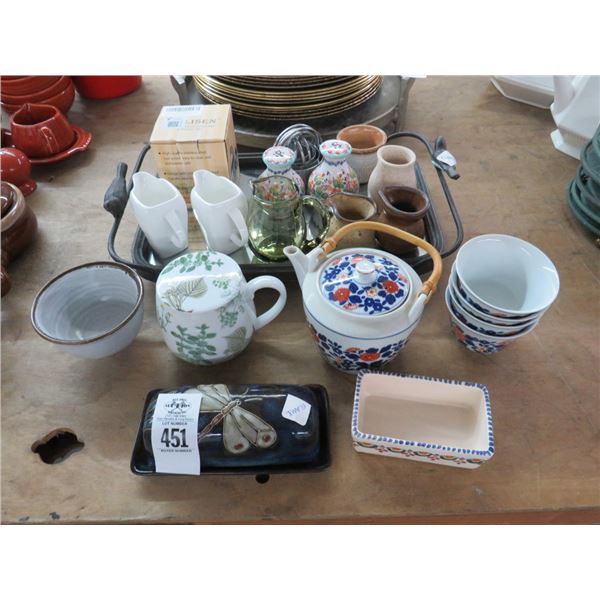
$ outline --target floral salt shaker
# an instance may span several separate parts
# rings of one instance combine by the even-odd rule
[[[292,180],[297,186],[300,194],[304,194],[305,188],[303,179],[292,167],[296,159],[296,152],[292,149],[285,146],[274,146],[264,151],[262,158],[267,168],[261,175],[260,178],[264,178],[276,175],[286,177]]]
[[[323,200],[335,193],[344,192],[357,193],[359,189],[359,179],[353,168],[348,164],[347,159],[352,154],[352,147],[348,142],[340,140],[327,140],[320,145],[320,150],[323,157],[322,163],[311,173],[308,183],[309,193]]]

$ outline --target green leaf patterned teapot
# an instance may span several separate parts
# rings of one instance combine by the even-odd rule
[[[156,304],[157,318],[165,341],[170,350],[183,360],[200,365],[210,365],[229,360],[244,350],[250,342],[254,331],[266,325],[279,314],[285,305],[287,296],[284,284],[273,276],[264,276],[246,281],[238,264],[228,256],[214,251],[201,251],[182,255],[166,265],[158,277],[156,284]],[[255,292],[262,288],[272,288],[279,292],[279,297],[273,306],[261,315],[257,317],[253,299]]]

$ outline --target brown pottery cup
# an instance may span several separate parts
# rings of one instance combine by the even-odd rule
[[[425,227],[423,219],[430,208],[429,198],[419,189],[407,186],[388,186],[378,192],[383,204],[383,210],[379,220],[383,223],[391,225],[423,239],[425,235]],[[378,243],[386,250],[395,254],[406,254],[415,252],[415,246],[393,236],[378,232],[374,235]]]
[[[11,132],[13,145],[23,151],[30,158],[43,158],[57,154],[68,148],[73,142],[76,134],[69,122],[61,111],[54,106],[42,104],[24,104],[11,118]]]

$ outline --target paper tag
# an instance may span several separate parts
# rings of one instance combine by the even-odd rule
[[[303,400],[290,394],[288,394],[282,410],[282,416],[287,419],[294,421],[303,426],[305,425],[309,417],[311,409],[311,405]]]
[[[200,457],[197,439],[198,420],[202,397],[202,393],[163,393],[158,396],[153,416],[151,437],[156,473],[192,474],[200,475]]]
[[[445,150],[435,156],[435,159],[439,162],[445,163],[450,166],[456,166],[457,162],[453,155],[449,151]]]

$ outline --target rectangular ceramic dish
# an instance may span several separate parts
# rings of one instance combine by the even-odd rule
[[[486,387],[478,383],[437,379],[424,376],[362,371],[357,376],[352,422],[353,445],[356,451],[384,456],[409,459],[471,469],[476,468],[494,455],[494,440],[489,395]]]
[[[328,429],[328,397],[326,389],[319,385],[282,385],[248,384],[250,385],[181,386],[175,389],[160,389],[151,391],[146,398],[131,459],[131,471],[138,475],[157,475],[152,451],[151,434],[154,403],[160,393],[195,393],[199,390],[215,398],[212,405],[220,406],[221,410],[209,406],[205,411],[201,404],[198,432],[210,430],[210,435],[199,436],[198,446],[201,458],[201,474],[248,474],[261,475],[321,470],[329,466],[330,459]],[[270,427],[276,438],[276,443],[267,448],[258,448],[251,443],[246,451],[236,454],[226,450],[223,435],[224,419],[243,420],[248,413],[252,413]],[[309,404],[311,408],[307,421],[303,425],[283,417],[282,409],[289,394]]]

